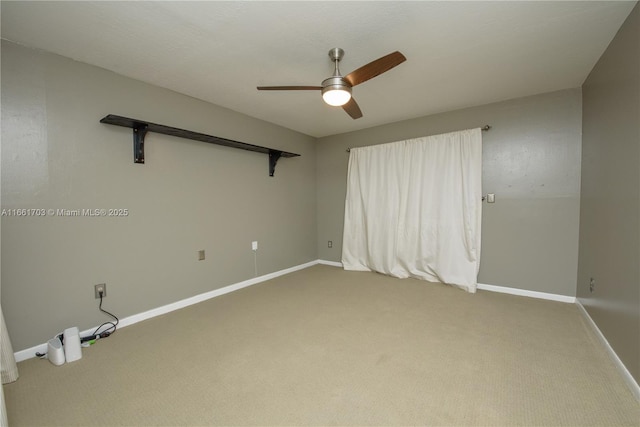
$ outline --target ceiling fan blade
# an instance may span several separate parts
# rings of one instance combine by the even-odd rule
[[[385,72],[406,61],[406,57],[400,52],[396,51],[371,62],[359,68],[345,76],[344,79],[352,85],[350,86],[355,86],[364,82]]]
[[[362,117],[363,115],[357,103],[353,97],[351,97],[349,101],[345,104],[342,106],[343,110],[347,112],[353,119],[357,119]]]
[[[320,86],[258,86],[257,89],[260,90],[320,90],[323,88]]]

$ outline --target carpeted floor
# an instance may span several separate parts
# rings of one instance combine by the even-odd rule
[[[640,425],[640,408],[575,305],[481,291],[473,295],[451,287],[409,279],[400,280],[373,273],[347,272],[335,267],[318,265],[125,328],[83,352],[83,359],[57,368],[45,360],[30,359],[19,364],[20,380],[4,387],[10,426],[68,425],[392,425],[605,426]]]

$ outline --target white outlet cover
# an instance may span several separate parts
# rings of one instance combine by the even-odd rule
[[[253,241],[252,244],[252,250],[256,251],[258,248],[258,243],[257,241]]]

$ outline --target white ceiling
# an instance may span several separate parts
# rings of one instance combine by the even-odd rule
[[[1,2],[1,38],[55,53],[207,101],[270,122],[316,137],[346,132],[416,117],[581,85],[633,7],[636,1],[468,2],[439,1],[273,2],[256,1],[160,2]],[[330,107],[323,102],[318,91],[258,92],[257,85],[317,85],[333,71],[327,52],[334,47],[342,47],[346,52],[341,64],[343,75],[397,49],[407,57],[407,61],[390,71],[354,88],[354,95],[365,117],[354,121],[339,107]]]

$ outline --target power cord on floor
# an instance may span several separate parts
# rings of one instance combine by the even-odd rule
[[[101,338],[105,338],[109,336],[116,331],[119,320],[115,315],[107,311],[102,308],[103,298],[103,294],[101,291],[99,294],[100,297],[99,310],[108,315],[112,317],[115,321],[115,323],[110,321],[102,324],[98,327],[96,329],[93,333],[93,339],[97,339],[97,337]],[[97,333],[105,326],[109,326],[107,329],[100,333]]]

